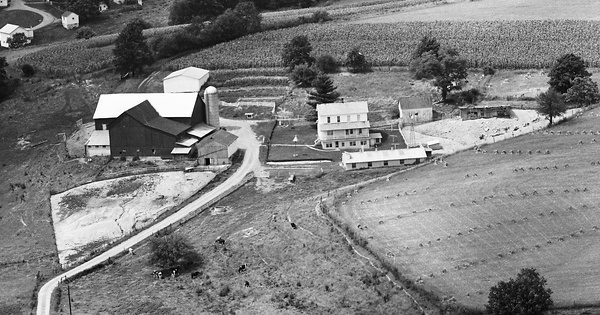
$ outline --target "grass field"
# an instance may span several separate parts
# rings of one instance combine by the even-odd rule
[[[561,124],[546,131],[519,137],[484,147],[485,153],[477,153],[471,150],[444,158],[448,166],[432,164],[398,176],[387,182],[367,187],[348,199],[341,197],[339,211],[376,251],[393,259],[396,265],[414,280],[420,279],[425,287],[433,290],[441,296],[454,296],[464,305],[481,308],[487,301],[489,288],[498,282],[515,276],[521,267],[536,267],[547,280],[557,306],[567,306],[576,303],[599,303],[600,277],[594,266],[600,255],[600,230],[600,216],[596,210],[600,199],[600,192],[596,184],[600,169],[598,155],[600,146],[595,139],[600,137],[598,125],[600,110],[596,109],[578,118]]]
[[[557,19],[600,20],[600,15],[596,14],[600,8],[600,4],[593,0],[577,0],[573,1],[553,0],[529,0],[525,2],[520,0],[505,0],[501,1],[489,0],[479,0],[477,1],[464,1],[442,6],[435,6],[390,14],[353,21],[350,23],[387,23],[411,21],[438,21],[442,20],[461,21],[470,21],[475,20],[482,21],[505,20],[534,20]]]
[[[44,18],[39,14],[34,12],[23,10],[9,10],[11,11],[2,10],[0,13],[0,25],[4,26],[6,24],[13,24],[20,25],[26,27],[34,26],[40,23]]]

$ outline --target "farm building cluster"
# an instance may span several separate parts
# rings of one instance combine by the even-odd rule
[[[169,159],[197,159],[200,165],[214,165],[229,164],[234,151],[233,143],[237,140],[236,136],[220,128],[219,108],[220,104],[217,89],[211,86],[207,87],[201,98],[201,89],[208,78],[208,71],[196,68],[188,68],[172,73],[163,80],[164,93],[136,93],[104,94],[100,96],[93,118],[95,129],[85,145],[86,156],[139,157],[157,157]]]

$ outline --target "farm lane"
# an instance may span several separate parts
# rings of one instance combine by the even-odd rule
[[[42,10],[30,7],[24,4],[22,0],[12,0],[11,5],[5,9],[6,11],[13,10],[25,10],[33,12],[41,15],[44,19],[40,23],[34,26],[29,26],[36,30],[51,24],[60,21],[52,15]]]
[[[105,262],[108,258],[113,257],[144,241],[158,231],[171,225],[186,217],[189,214],[209,202],[221,197],[229,188],[241,183],[247,173],[252,172],[256,173],[261,171],[261,167],[259,159],[259,149],[260,145],[252,131],[250,123],[243,121],[236,121],[221,118],[221,125],[237,127],[239,128],[230,131],[239,137],[237,141],[238,147],[246,150],[243,162],[241,166],[233,175],[220,185],[183,208],[179,211],[150,227],[142,231],[123,242],[81,265],[59,275],[50,280],[42,286],[38,294],[38,303],[36,315],[46,315],[50,314],[51,299],[52,293],[62,279],[71,277],[81,272]]]

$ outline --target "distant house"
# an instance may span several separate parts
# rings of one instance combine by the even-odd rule
[[[400,123],[404,126],[405,125],[411,124],[428,122],[432,121],[433,117],[432,101],[429,96],[420,96],[416,97],[401,97],[398,104],[399,110],[400,119]]]
[[[510,105],[498,105],[494,106],[467,106],[459,107],[461,115],[461,120],[470,120],[482,118],[491,118],[495,117],[500,118],[510,118],[512,113],[512,109]]]
[[[218,130],[218,131],[204,138],[199,142],[196,145],[198,152],[198,162],[202,165],[214,165],[231,164],[231,156],[235,153],[236,147],[232,145],[238,137],[224,130]]]
[[[23,33],[28,39],[27,44],[31,43],[31,39],[33,38],[33,28],[24,28],[20,26],[12,24],[5,24],[0,30],[0,46],[4,47],[9,48],[8,39],[12,38],[15,34],[19,33]]]
[[[106,3],[102,2],[100,3],[99,4],[99,10],[101,13],[107,11],[108,9],[108,5]]]
[[[318,118],[317,123],[317,130],[318,140],[321,144],[323,149],[338,149],[336,148],[350,149],[369,148],[374,145],[381,143],[381,133],[369,133],[370,124],[367,118],[368,112],[368,107],[367,102],[350,102],[348,103],[338,103],[318,104],[317,107]]]
[[[9,5],[9,4],[8,0],[0,0],[0,7],[8,7]]]
[[[63,27],[68,30],[79,27],[79,16],[75,13],[69,11],[65,11],[61,16],[61,19]]]
[[[191,92],[198,93],[209,78],[209,72],[210,71],[194,67],[190,67],[173,72],[163,79],[163,83],[164,93],[184,93]]]
[[[349,170],[392,166],[396,166],[418,164],[424,162],[427,157],[426,150],[422,147],[416,147],[418,148],[373,151],[355,152],[344,152],[342,156],[342,164],[345,170]]]

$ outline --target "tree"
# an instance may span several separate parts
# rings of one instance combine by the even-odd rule
[[[432,50],[424,52],[421,56],[411,61],[410,66],[410,70],[416,79],[433,79],[433,85],[437,87],[441,92],[442,100],[446,101],[449,92],[456,90],[461,90],[468,75],[467,70],[467,61],[459,56],[459,53],[453,49],[445,49],[436,53]]]
[[[330,55],[323,55],[316,58],[315,65],[321,72],[326,73],[334,73],[339,71],[339,62],[334,58]]]
[[[5,99],[12,94],[16,86],[18,81],[10,79],[7,74],[5,69],[8,65],[5,57],[0,57],[0,101]]]
[[[566,96],[566,101],[570,103],[574,103],[579,104],[584,106],[588,106],[600,102],[600,95],[597,83],[593,81],[590,77],[578,77],[573,80],[572,85],[567,91]]]
[[[414,52],[412,54],[412,60],[416,59],[421,58],[424,53],[431,53],[435,56],[437,57],[439,53],[441,47],[439,43],[436,38],[427,35],[422,38]]]
[[[115,48],[113,49],[114,59],[113,61],[118,72],[122,75],[124,75],[130,72],[134,75],[139,71],[141,71],[145,65],[150,65],[153,61],[152,53],[148,47],[142,33],[143,27],[139,21],[134,20],[126,25],[126,26],[119,34],[115,42]]]
[[[9,48],[13,49],[14,48],[19,48],[24,47],[27,43],[28,45],[28,39],[24,33],[14,33],[12,37],[7,39],[7,43],[9,44]]]
[[[245,33],[244,35],[259,32],[261,29],[261,22],[262,18],[258,10],[253,2],[245,1],[247,2],[241,2],[235,6],[234,11],[237,15],[239,19],[243,22]]]
[[[332,79],[328,76],[324,74],[319,74],[312,82],[313,90],[309,92],[308,99],[307,103],[316,109],[317,104],[332,103],[336,101],[339,97],[340,93],[336,91],[337,87],[334,84]]]
[[[532,268],[526,268],[521,270],[516,279],[511,279],[507,282],[500,281],[497,285],[491,288],[488,299],[488,303],[486,306],[488,313],[495,315],[538,315],[542,314],[552,306],[553,302],[551,298],[552,290],[544,288],[547,282],[545,278],[540,276],[536,270]]]
[[[100,15],[99,6],[99,0],[67,0],[67,10],[75,13],[79,15],[80,21],[83,22],[94,18]]]
[[[309,87],[315,79],[319,73],[313,67],[305,64],[301,64],[294,67],[290,75],[290,79],[299,87]]]
[[[587,71],[584,59],[571,53],[562,56],[555,62],[549,73],[550,80],[548,82],[551,88],[560,93],[567,93],[567,90],[572,86],[574,78],[581,77],[589,77],[592,75]]]
[[[553,122],[553,118],[561,115],[565,112],[567,108],[562,94],[550,88],[547,92],[542,93],[538,95],[537,100],[539,106],[537,110],[538,113],[544,115],[549,121],[551,126]]]
[[[197,16],[201,16],[204,21],[213,19],[224,12],[227,9],[216,0],[177,0],[172,4],[169,15],[169,25],[173,25],[190,23],[192,19]]]
[[[367,61],[365,56],[360,51],[357,47],[353,47],[347,55],[345,62],[345,65],[351,69],[349,70],[353,73],[367,72],[371,68]]]
[[[307,113],[306,113],[304,117],[307,121],[312,122],[316,122],[318,119],[318,114],[315,108],[310,108],[312,109],[309,109]]]
[[[242,2],[236,6],[233,10],[228,9],[222,14],[211,24],[205,28],[204,34],[210,36],[210,41],[214,43],[232,40],[254,32],[260,31],[261,18],[253,3],[249,2]]]
[[[155,265],[164,268],[174,267],[178,266],[184,269],[202,263],[202,258],[187,238],[177,233],[171,233],[171,234],[161,237],[151,239],[150,244],[150,248],[151,252],[150,257],[150,262]]]
[[[294,37],[291,41],[285,44],[284,45],[282,53],[283,66],[288,67],[290,71],[294,69],[297,65],[306,64],[309,66],[313,63],[314,59],[311,55],[312,50],[312,46],[307,37],[303,35],[299,35]]]
[[[25,77],[31,77],[35,74],[36,70],[35,69],[32,65],[28,64],[23,64],[21,67],[22,72]]]
[[[79,39],[88,39],[93,37],[97,35],[91,28],[84,26],[78,29],[76,33],[76,38]]]

